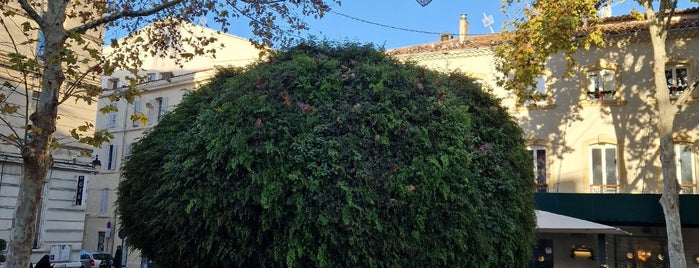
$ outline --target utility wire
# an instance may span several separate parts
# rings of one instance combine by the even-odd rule
[[[329,12],[334,14],[348,18],[365,23],[374,25],[382,27],[394,29],[404,31],[420,33],[427,34],[434,34],[438,35],[442,33],[426,31],[412,29],[393,26],[383,24],[366,20],[358,18],[345,14],[330,10]]]
[[[331,10],[328,12],[331,13],[348,18],[354,20],[364,23],[374,25],[381,27],[410,32],[411,32],[434,35],[440,35],[444,33],[427,31],[413,29],[394,26],[388,25],[367,20],[355,17],[342,13]],[[487,34],[468,34],[471,35],[489,35]]]

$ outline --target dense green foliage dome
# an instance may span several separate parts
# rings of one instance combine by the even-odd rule
[[[189,95],[133,148],[123,170],[124,179],[119,186],[118,210],[128,243],[167,267],[526,267],[533,244],[535,227],[531,159],[525,150],[521,131],[497,102],[470,79],[458,74],[442,74],[411,64],[403,64],[368,45],[323,43],[299,46],[274,54],[266,61],[247,68],[224,71],[206,87]]]

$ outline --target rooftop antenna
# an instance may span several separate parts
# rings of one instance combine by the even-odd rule
[[[198,19],[198,24],[201,26],[208,27],[207,22],[207,18],[204,16],[199,16]]]
[[[613,7],[622,3],[626,1],[624,0],[619,0],[619,1],[615,3],[611,3],[609,2],[604,5],[599,12],[601,18],[605,18],[610,17],[613,15],[612,12],[612,7]]]
[[[494,20],[492,15],[486,15],[485,11],[483,14],[484,18],[482,20],[483,26],[489,28],[492,35],[493,32],[494,33],[492,26],[494,24]]]

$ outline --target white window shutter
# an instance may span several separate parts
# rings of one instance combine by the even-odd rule
[[[596,76],[597,78],[596,74],[592,73],[588,73],[587,78],[587,91],[590,92],[595,92]]]
[[[141,101],[139,100],[135,100],[133,106],[134,104],[134,115],[138,114],[142,112],[142,105],[143,105]],[[133,126],[139,126],[140,124],[140,120],[137,120],[133,121]]]
[[[154,120],[156,120],[154,110],[158,108],[154,106],[154,101],[155,100],[151,99],[147,102],[149,103],[149,108],[147,109],[148,125],[152,125]]]
[[[605,90],[614,91],[616,88],[615,74],[614,71],[610,70],[605,70],[603,74],[603,89]]]
[[[536,77],[536,90],[537,92],[542,94],[546,94],[546,76],[544,75],[540,75]]]
[[[163,112],[162,110],[163,116],[168,110],[168,98],[166,97],[162,97],[162,102]]]
[[[108,117],[107,127],[110,128],[115,128],[117,125],[118,116],[118,112],[117,112],[111,111],[113,112],[109,112]],[[109,104],[110,105],[117,107],[118,107],[118,103],[114,102]]]

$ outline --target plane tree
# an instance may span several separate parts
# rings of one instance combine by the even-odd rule
[[[514,30],[504,33],[504,44],[496,49],[496,54],[499,59],[497,67],[505,79],[501,81],[504,87],[515,92],[521,103],[534,93],[535,78],[544,72],[547,59],[554,54],[563,55],[570,69],[575,66],[576,62],[573,56],[581,49],[604,45],[603,34],[600,27],[601,20],[597,15],[600,7],[615,2],[604,0],[540,0],[534,1],[512,0],[503,0],[503,6],[521,8],[522,16],[511,22]],[[672,135],[675,118],[685,105],[688,98],[699,82],[696,78],[677,100],[671,101],[665,75],[666,53],[666,43],[668,34],[677,5],[677,0],[637,0],[642,9],[633,13],[637,20],[645,22],[652,45],[652,56],[655,105],[657,125],[656,129],[660,142],[660,159],[662,167],[663,192],[660,201],[665,217],[668,241],[669,260],[671,267],[687,267],[682,236],[678,202],[680,189],[676,174],[675,153]]]
[[[284,43],[295,35],[287,33],[305,29],[304,16],[321,16],[330,9],[325,0],[308,0],[292,1],[276,0],[226,1],[204,0],[107,1],[81,0],[59,1],[21,0],[0,0],[0,30],[4,31],[2,43],[2,52],[7,72],[26,89],[40,92],[35,110],[21,114],[22,107],[29,107],[30,98],[22,104],[3,102],[1,113],[6,126],[13,129],[0,135],[3,142],[13,145],[21,152],[23,172],[13,223],[7,266],[12,267],[28,267],[38,210],[47,172],[53,164],[52,152],[60,143],[56,142],[55,135],[59,106],[66,101],[84,101],[90,103],[103,92],[93,77],[103,74],[108,75],[116,69],[129,70],[133,75],[128,89],[119,91],[110,96],[111,100],[125,99],[130,102],[139,93],[134,88],[139,79],[137,74],[141,63],[138,57],[140,52],[155,54],[159,51],[173,49],[183,62],[196,55],[216,52],[210,45],[216,41],[209,37],[182,39],[173,38],[180,23],[195,22],[204,17],[211,17],[216,25],[224,32],[241,18],[251,27],[257,43],[262,46]],[[128,34],[151,22],[158,22],[159,29],[146,32],[148,38],[126,38],[123,44],[113,40],[109,43],[117,52],[108,58],[101,54],[101,44],[91,45],[86,34],[101,36],[103,29],[117,29]],[[96,146],[112,137],[106,130],[95,130],[89,122],[71,131],[70,135],[73,140]],[[12,126],[7,118],[24,115],[24,123]],[[107,106],[101,112],[115,111],[116,107]],[[195,47],[194,51],[182,51],[183,47]],[[15,86],[4,83],[3,87],[15,89]],[[36,55],[37,48],[41,48],[41,55]]]

